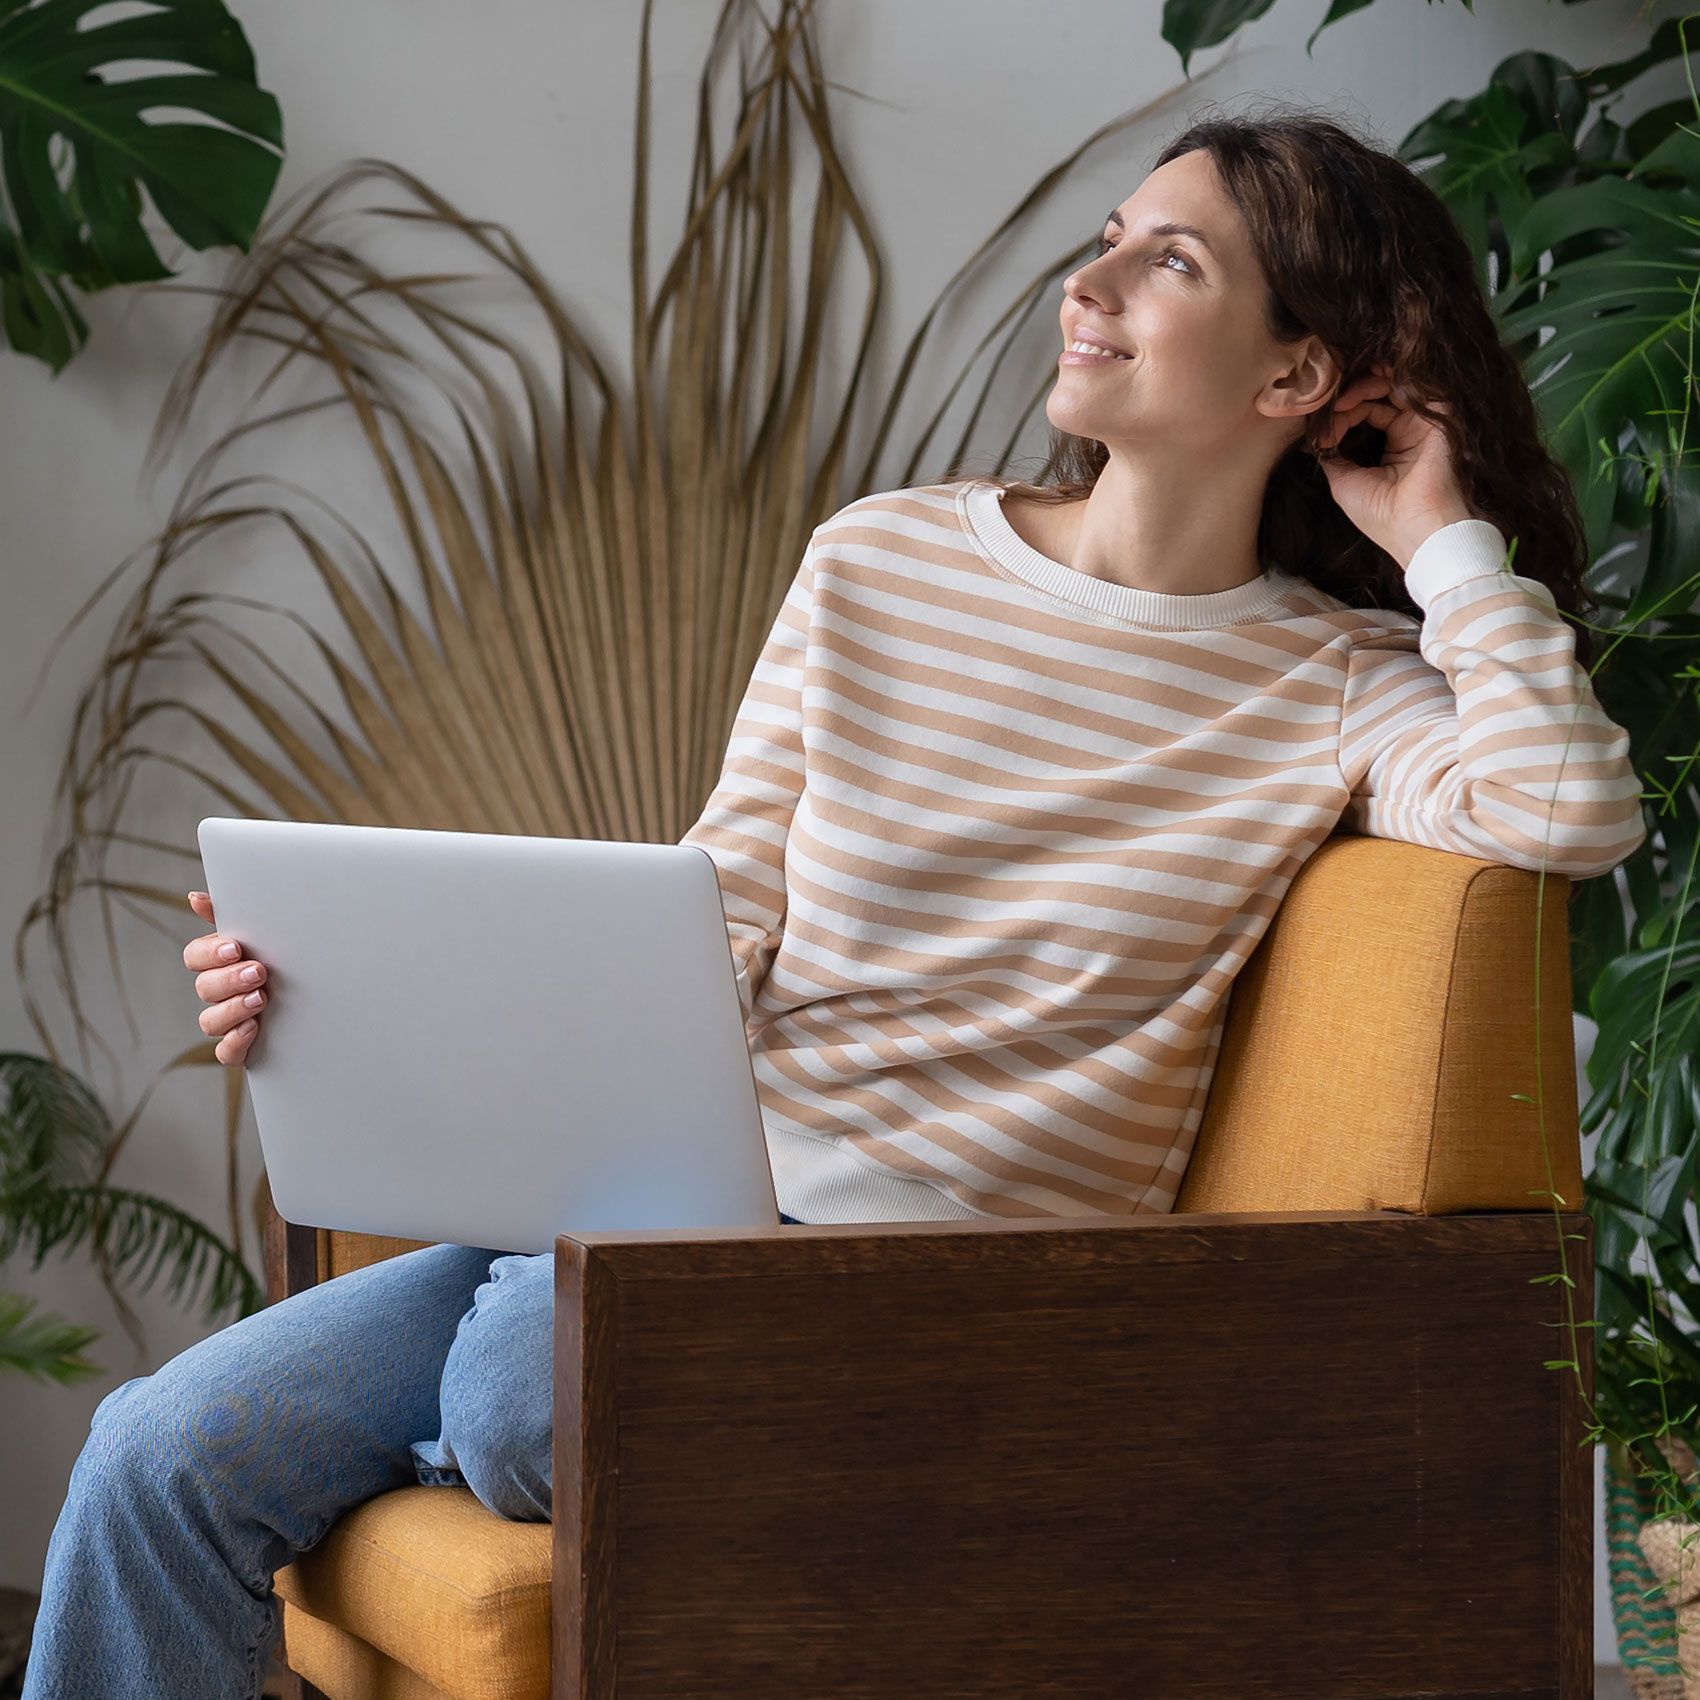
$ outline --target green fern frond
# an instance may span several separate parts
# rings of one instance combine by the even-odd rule
[[[51,1251],[86,1249],[123,1285],[144,1293],[162,1281],[169,1298],[186,1305],[199,1301],[206,1321],[252,1314],[264,1304],[260,1285],[234,1249],[189,1213],[157,1197],[120,1188],[86,1185],[67,1187],[35,1186],[10,1197],[0,1196],[0,1250],[9,1239],[13,1249],[31,1256],[38,1267]]]
[[[72,1186],[93,1181],[113,1134],[109,1116],[90,1089],[76,1075],[40,1055],[0,1051],[0,1194],[10,1195],[36,1184]]]
[[[0,1369],[17,1370],[34,1378],[68,1384],[99,1373],[101,1367],[82,1355],[84,1349],[98,1337],[98,1330],[66,1322],[62,1317],[48,1311],[34,1316],[34,1302],[16,1294],[0,1293]]]

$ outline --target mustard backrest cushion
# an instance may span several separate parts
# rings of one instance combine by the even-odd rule
[[[1341,835],[1323,844],[1294,880],[1266,936],[1235,982],[1206,1112],[1176,1206],[1182,1212],[1394,1209],[1415,1212],[1551,1208],[1546,1192],[1556,1189],[1569,1209],[1581,1208],[1581,1182],[1567,934],[1568,880],[1389,840]]]

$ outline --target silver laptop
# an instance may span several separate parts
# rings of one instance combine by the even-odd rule
[[[299,1224],[519,1252],[547,1252],[559,1231],[770,1226],[779,1220],[715,867],[704,850],[682,846],[208,817],[197,833],[218,930],[267,967],[268,1000],[245,1070],[274,1200],[283,1218]]]

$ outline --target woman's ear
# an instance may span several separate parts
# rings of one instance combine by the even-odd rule
[[[1255,404],[1262,413],[1273,418],[1297,419],[1327,406],[1337,390],[1343,372],[1339,360],[1314,333],[1287,346],[1288,359],[1258,394]]]

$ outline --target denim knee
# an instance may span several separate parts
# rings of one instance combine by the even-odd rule
[[[441,1392],[442,1438],[434,1452],[439,1462],[451,1461],[479,1499],[498,1514],[516,1520],[546,1520],[550,1517],[552,1407],[553,1253],[499,1257],[490,1266],[490,1280],[478,1289],[472,1310],[462,1319],[444,1369]]]
[[[167,1369],[123,1383],[100,1403],[76,1466],[66,1510],[112,1531],[124,1525],[148,1539],[167,1526],[198,1525],[208,1528],[249,1510],[277,1438],[263,1399],[247,1389],[199,1388],[185,1377],[169,1375]],[[253,1587],[263,1586],[264,1575],[243,1577]]]
[[[133,1501],[139,1493],[157,1494],[167,1487],[166,1473],[156,1461],[180,1452],[169,1435],[172,1422],[159,1411],[149,1385],[153,1377],[142,1376],[121,1384],[101,1401],[91,1418],[90,1431],[76,1462],[75,1481],[81,1491],[72,1498],[81,1507]]]

